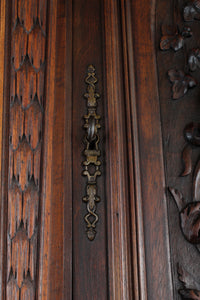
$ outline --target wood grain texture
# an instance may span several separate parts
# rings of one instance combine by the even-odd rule
[[[55,48],[56,40],[57,16],[57,0],[50,0],[49,3],[49,7],[48,12],[51,17],[49,20],[48,33],[47,58],[46,83],[46,99],[48,99],[48,104],[45,108],[44,133],[43,167],[42,165],[43,172],[42,183],[41,198],[41,216],[40,239],[40,253],[39,264],[40,266],[38,274],[38,286],[37,295],[38,299],[49,299],[50,295],[49,268],[51,267],[50,263],[50,259],[51,251],[50,253],[51,237],[51,223],[52,193],[52,183],[53,155],[53,136],[54,116],[55,94],[56,51],[56,46]]]
[[[106,177],[109,182],[107,189],[107,215],[108,237],[108,261],[109,283],[109,299],[132,299],[134,292],[132,286],[132,275],[130,251],[130,237],[129,206],[128,175],[127,171],[128,163],[126,153],[126,148],[127,138],[126,134],[125,117],[123,77],[122,53],[121,44],[121,29],[118,21],[120,17],[120,8],[115,1],[106,1],[104,3],[105,48],[105,70],[106,106],[106,125],[107,129],[106,144],[106,161],[107,159]]]
[[[2,179],[0,265],[1,299],[82,299],[128,299],[159,299],[168,300],[181,298],[173,290],[184,286],[184,292],[194,296],[197,288],[194,284],[189,292],[188,278],[183,271],[177,274],[176,262],[178,254],[176,242],[179,228],[179,219],[171,220],[178,215],[186,228],[178,239],[182,248],[186,242],[199,243],[199,222],[191,226],[191,215],[194,211],[195,221],[200,202],[192,202],[186,187],[186,201],[182,215],[178,214],[173,201],[167,204],[165,196],[166,181],[174,183],[175,173],[183,169],[181,157],[175,162],[185,145],[183,130],[197,110],[197,87],[188,89],[193,82],[188,72],[199,72],[199,51],[187,27],[166,33],[160,23],[155,28],[155,13],[162,15],[167,11],[166,18],[171,21],[167,8],[173,11],[175,1],[89,0],[27,0],[9,1],[6,9],[4,0],[0,2],[2,19],[7,12],[7,24],[12,14],[11,30],[5,33],[5,62],[9,61],[9,69],[0,58],[0,70],[6,74],[0,85],[0,91],[4,92],[4,105],[0,102],[0,119],[6,132],[3,138],[0,123],[0,139],[2,143],[0,168],[3,175]],[[90,64],[95,66],[97,79],[96,90],[101,96],[98,100],[97,112],[101,116],[99,133],[100,139],[99,144],[102,175],[98,177],[98,195],[101,199],[97,206],[99,218],[96,229],[96,236],[92,242],[87,239],[84,217],[87,213],[82,198],[86,193],[87,178],[82,176],[84,156],[84,116],[87,112],[85,95],[87,70]],[[199,153],[193,144],[183,156],[186,166],[185,177],[191,185],[195,161]],[[190,53],[187,71],[176,73],[172,54],[183,66],[181,55],[190,41],[196,50]],[[195,164],[193,191],[194,197],[199,201],[199,164]],[[192,97],[192,111],[185,122],[184,116],[189,107],[185,101],[183,106],[178,102],[196,94],[195,105]],[[168,136],[175,136],[176,125],[180,130],[173,148],[168,149]],[[182,210],[183,198],[174,193]],[[183,258],[183,267],[192,261],[187,258]],[[157,56],[158,74],[155,54],[162,51],[162,57]],[[181,121],[176,121],[176,114],[182,115]],[[188,237],[193,229],[195,236]],[[197,32],[197,20],[193,29]],[[198,267],[195,263],[189,271]],[[170,75],[171,84],[167,75],[168,70]],[[163,159],[163,147],[164,152],[165,170]],[[168,156],[172,160],[167,164]],[[169,108],[172,101],[174,108]],[[159,20],[164,18],[156,15]],[[166,54],[169,50],[170,59]]]
[[[91,0],[73,0],[72,22],[73,42],[72,52],[73,56],[72,99],[72,149],[73,191],[73,224],[72,222],[73,233],[73,299],[108,299],[107,255],[107,237],[106,214],[106,207],[107,199],[105,191],[107,186],[105,176],[105,157],[105,138],[104,107],[106,100],[104,93],[103,52],[103,30],[102,0],[95,1]],[[84,123],[83,115],[87,114],[87,101],[84,97],[86,90],[85,78],[87,77],[87,69],[90,64],[95,66],[98,81],[96,85],[96,92],[102,96],[98,100],[98,115],[103,116],[101,120],[101,128],[99,132],[100,139],[99,146],[101,153],[101,159],[102,165],[101,169],[102,175],[98,177],[98,195],[101,200],[98,204],[98,214],[100,217],[96,229],[97,233],[95,238],[92,242],[88,240],[86,230],[84,217],[87,213],[86,204],[82,201],[82,197],[86,194],[86,187],[87,177],[82,175],[83,169],[81,164],[85,159],[83,152],[85,147],[84,142],[85,133],[83,129]]]
[[[145,299],[173,299],[173,294],[170,259],[167,206],[165,194],[165,182],[162,143],[162,139],[160,123],[160,112],[158,91],[157,86],[158,82],[156,61],[155,54],[155,38],[154,34],[155,30],[155,23],[156,1],[142,1],[131,1],[134,63],[135,69],[135,80],[136,106],[138,125],[138,141],[140,170],[141,190],[141,197],[135,201],[142,201],[141,205],[143,213],[143,219],[139,219],[138,222],[143,222],[144,230],[145,259],[147,290],[143,295]]]
[[[0,295],[1,299],[5,299],[6,295],[6,284],[7,280],[6,275],[7,263],[6,259],[7,253],[7,202],[8,176],[8,146],[9,124],[9,82],[10,76],[9,72],[10,68],[10,33],[11,27],[9,22],[8,24],[8,16],[11,8],[10,4],[6,1],[0,1],[1,13],[1,17],[0,21],[1,31],[1,71],[1,91],[0,95],[1,99],[0,103],[1,109],[1,121],[0,125],[1,131],[1,144],[0,148],[1,156],[0,162],[1,168],[1,181],[0,185],[1,195],[0,208],[1,212],[0,221],[0,283]]]
[[[9,170],[8,193],[8,229],[7,252],[7,299],[35,299],[36,289],[36,278],[37,274],[36,267],[38,253],[37,251],[39,216],[40,179],[42,140],[42,124],[44,108],[44,87],[45,65],[46,29],[47,1],[21,1],[19,0],[12,3],[12,25],[11,48],[11,69],[10,92],[10,116],[9,149]]]
[[[2,158],[4,153],[3,148],[5,141],[3,137],[5,121],[4,112],[5,107],[4,102],[5,93],[4,95],[5,81],[5,76],[4,78],[5,70],[5,59],[7,60],[5,51],[6,49],[5,44],[6,36],[7,38],[6,31],[6,12],[8,8],[6,10],[6,1],[1,1],[0,4],[0,50],[1,54],[0,59],[0,75],[1,73],[0,80],[0,145],[1,143],[0,152],[0,183],[1,195],[0,208],[1,212],[0,233],[0,289],[0,297],[3,298],[5,294],[4,284],[5,282],[5,246],[6,242],[5,238],[6,234],[5,226],[5,216],[4,211],[5,207],[4,194],[4,187],[3,189],[4,184],[2,175],[4,170],[4,164]]]

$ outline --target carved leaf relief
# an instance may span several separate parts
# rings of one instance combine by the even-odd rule
[[[189,67],[191,71],[196,71],[197,68],[200,68],[200,49],[196,48],[198,49],[192,49],[192,50],[189,56],[188,61]]]
[[[200,20],[200,0],[192,0],[194,1],[190,1],[188,5],[185,6],[184,11],[184,20],[187,21]]]
[[[9,237],[12,239],[19,228],[22,220],[22,193],[16,183],[14,186],[9,190],[8,197],[8,227]]]
[[[181,175],[182,176],[186,176],[190,174],[192,170],[192,158],[191,160],[192,152],[192,147],[191,149],[190,145],[186,145],[183,151],[182,155],[182,159],[184,163],[184,170]]]
[[[187,204],[184,203],[186,203],[181,192],[172,188],[169,188],[170,191],[176,203],[179,210],[180,225],[184,236],[187,240],[188,241],[193,244],[199,244],[200,242],[200,202],[198,201],[191,202]]]
[[[179,292],[184,299],[189,299],[200,300],[200,285],[193,277],[193,276],[180,266],[178,264],[178,277],[179,279],[182,283],[184,287],[185,288],[180,289]]]
[[[160,49],[163,50],[169,50],[170,48],[176,51],[180,50],[183,47],[184,43],[184,39],[192,36],[191,28],[185,26],[181,33],[178,27],[166,26],[163,25],[162,28],[162,36],[160,42]]]
[[[37,4],[35,0],[18,0],[18,16],[20,24],[24,27],[25,31],[28,33],[31,31],[35,24],[37,19]]]
[[[18,146],[21,139],[22,139],[24,131],[23,126],[24,128],[24,111],[21,106],[17,99],[16,100],[10,109],[10,135],[9,142],[10,140],[10,145],[12,145],[13,150],[17,149]]]
[[[34,299],[35,292],[35,288],[34,284],[31,280],[27,279],[26,279],[23,284],[23,287],[22,285],[20,296],[21,294],[21,300]]]
[[[184,136],[187,143],[187,144],[184,149],[182,155],[182,157],[184,164],[185,167],[183,172],[181,176],[186,176],[190,174],[192,170],[192,147],[199,147],[200,145],[200,124],[198,123],[192,122],[188,124],[187,124],[184,130]]]
[[[193,87],[197,85],[197,83],[195,79],[191,76],[190,75],[186,75],[183,71],[174,69],[172,69],[168,71],[169,78],[173,85],[172,84],[173,100],[178,99],[182,97],[187,93],[188,89]]]
[[[24,229],[23,226],[22,227],[16,234],[12,241],[12,265],[13,273],[16,274],[16,280],[18,287],[22,287],[22,283],[26,276],[28,272],[29,264],[29,243],[28,238]]]
[[[12,54],[11,52],[12,58],[12,62],[15,69],[19,69],[22,65],[25,59],[26,55],[27,39],[28,39],[27,35],[24,30],[23,28],[19,23],[16,27],[15,31],[13,32],[12,45]]]

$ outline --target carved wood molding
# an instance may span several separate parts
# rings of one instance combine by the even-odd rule
[[[19,0],[13,2],[12,11],[11,63],[10,94],[10,121],[9,144],[9,170],[8,193],[8,224],[7,247],[7,299],[35,299],[38,237],[39,225],[40,174],[41,164],[42,136],[42,126],[44,111],[44,86],[45,64],[46,28],[47,0],[35,1],[23,1]]]

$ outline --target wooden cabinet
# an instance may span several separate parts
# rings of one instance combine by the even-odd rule
[[[200,134],[199,103],[200,59],[200,1],[112,0],[1,0],[0,45],[0,141],[1,194],[0,211],[0,299],[26,300],[30,299],[119,300],[161,300],[200,299],[199,262],[200,187],[199,138]]]

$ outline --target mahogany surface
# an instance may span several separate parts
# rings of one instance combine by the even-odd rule
[[[200,299],[199,265],[200,199],[200,164],[199,160],[200,130],[199,105],[200,47],[200,1],[170,0],[49,0],[0,0],[0,142],[1,197],[0,206],[0,294],[1,300],[62,299],[86,300],[90,299],[137,300],[161,300]],[[87,115],[89,108],[87,97],[92,97],[95,90],[96,99],[90,109],[95,109],[96,116],[100,115],[98,134],[99,166],[93,151],[90,157],[91,165],[87,166],[87,158],[84,151],[87,145],[94,151],[96,143],[87,136]],[[96,195],[87,193],[88,177],[82,173],[87,170],[100,171],[93,186]],[[93,212],[98,216],[93,240],[88,239],[87,218],[91,218]],[[94,199],[99,200],[95,202],[95,208],[88,216]]]

